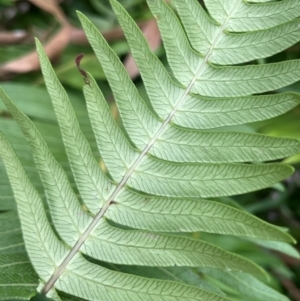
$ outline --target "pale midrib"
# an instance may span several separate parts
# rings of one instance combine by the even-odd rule
[[[196,81],[203,71],[205,66],[209,59],[222,33],[230,18],[230,16],[228,16],[225,21],[210,48],[202,63],[197,71],[195,75],[192,79],[185,92],[179,100],[176,106],[172,110],[157,132],[152,138],[141,153],[136,160],[128,170],[112,194],[95,217],[91,223],[85,231],[79,238],[76,243],[70,251],[70,252],[63,261],[58,267],[50,278],[46,283],[42,291],[45,294],[47,294],[61,275],[66,268],[69,263],[81,247],[91,232],[96,226],[100,220],[104,215],[113,201],[120,191],[125,185],[132,174],[142,160],[147,154],[158,138],[165,130],[177,111],[184,101],[190,92]]]

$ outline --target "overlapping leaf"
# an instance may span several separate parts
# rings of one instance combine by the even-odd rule
[[[17,221],[17,214],[13,212],[2,212],[0,215],[1,232],[0,233],[0,300],[17,299],[22,299],[27,300],[32,297],[38,284],[38,276],[33,269],[25,249],[20,225]]]
[[[242,273],[238,273],[225,271],[217,271],[210,269],[203,269],[202,272],[217,279],[234,290],[237,293],[241,296],[249,297],[254,300],[259,300],[263,301],[267,300],[274,301],[280,300],[284,301],[288,301],[289,299],[275,290],[269,287],[263,283],[259,281],[250,275]]]
[[[264,272],[254,263],[203,241],[175,235],[178,232],[200,231],[246,237],[276,248],[281,243],[295,242],[287,233],[239,209],[204,198],[233,195],[268,187],[290,175],[294,171],[290,166],[278,163],[256,163],[279,159],[299,152],[300,144],[297,140],[253,134],[205,130],[271,118],[281,114],[299,104],[299,95],[292,93],[268,95],[251,95],[268,92],[299,80],[299,60],[263,65],[228,66],[266,57],[285,49],[299,40],[299,6],[288,0],[274,3],[249,4],[239,0],[210,0],[204,1],[213,21],[196,1],[175,0],[181,22],[163,0],[149,0],[148,5],[158,22],[174,78],[170,76],[164,67],[151,51],[138,27],[118,2],[111,0],[112,7],[123,29],[143,79],[154,112],[149,109],[131,81],[122,64],[96,28],[80,13],[79,17],[110,84],[126,130],[130,138],[129,142],[112,117],[101,91],[90,74],[86,73],[84,92],[90,119],[100,153],[111,179],[101,170],[81,129],[67,95],[58,80],[39,42],[37,46],[45,82],[52,101],[74,178],[83,203],[80,203],[63,169],[57,162],[36,127],[1,90],[0,96],[19,125],[31,146],[38,171],[42,180],[57,237],[47,219],[41,198],[31,183],[7,139],[1,133],[0,150],[16,199],[26,249],[33,266],[41,281],[40,290],[55,300],[61,300],[59,292],[90,300],[177,300],[226,301],[225,293],[204,282],[190,286],[180,283],[181,276],[170,281],[154,279],[159,267],[166,268],[182,266],[191,278],[189,267],[215,268],[216,278],[223,277],[224,271],[235,271],[228,280],[229,286],[234,275],[243,275],[239,282],[251,281],[257,286],[258,282],[245,272],[262,278]],[[114,264],[153,267],[147,279],[136,275],[148,276],[129,268],[110,269],[103,264],[91,263],[82,254],[88,255],[90,259],[103,261],[110,265]],[[27,299],[31,292],[23,288],[27,284],[21,281],[17,284],[24,290],[19,294]],[[286,300],[269,289],[270,300]],[[259,20],[255,25],[244,21],[246,15]],[[21,256],[7,259],[8,263],[21,261]],[[249,291],[249,295],[257,298],[261,292]],[[13,235],[8,244],[13,245]],[[258,284],[258,291],[265,287]]]

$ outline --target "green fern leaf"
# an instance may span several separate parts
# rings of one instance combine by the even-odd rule
[[[84,298],[95,300],[100,296],[105,300],[116,299],[120,293],[125,300],[133,300],[142,296],[146,298],[156,297],[159,300],[164,300],[163,294],[172,300],[176,300],[179,293],[182,297],[182,300],[228,300],[224,298],[198,289],[172,282],[164,282],[157,280],[152,280],[124,274],[113,272],[99,266],[90,263],[78,254],[69,253],[69,249],[57,239],[48,222],[40,198],[25,173],[10,144],[4,136],[0,133],[0,151],[14,190],[19,212],[26,248],[35,269],[42,279],[48,279],[54,271],[55,277],[48,282],[48,291],[52,288],[53,282],[59,275],[61,279],[55,284],[58,289],[70,294]],[[55,293],[51,291],[48,296],[52,298]],[[67,258],[60,266],[61,258]],[[93,289],[87,290],[88,287],[93,287]],[[64,269],[69,262],[67,270]]]
[[[267,300],[274,301],[288,301],[289,299],[263,283],[259,281],[250,275],[242,273],[229,273],[225,271],[216,272],[216,271],[208,269],[201,269],[202,272],[217,279],[237,292],[242,296],[250,297],[253,300],[259,300],[263,301]]]
[[[135,266],[118,266],[119,270],[126,273],[130,273],[141,276],[152,278],[168,280],[186,283],[190,285],[198,287],[206,291],[218,294],[224,296],[225,295],[218,287],[203,279],[196,273],[189,268],[181,267],[182,268],[176,267],[167,268],[157,267],[151,267],[143,268]]]
[[[34,291],[38,284],[38,276],[33,269],[25,249],[22,237],[20,224],[16,222],[17,216],[15,212],[5,212],[0,214],[0,222],[1,226],[0,237],[0,300],[18,299],[29,300],[34,295]]]
[[[293,257],[297,259],[300,259],[300,255],[297,249],[293,247],[289,244],[279,241],[268,241],[257,239],[250,239],[250,241],[252,241],[258,245],[264,247],[268,249],[275,250],[279,252],[283,253],[291,257]]]
[[[111,205],[105,216],[116,223],[128,226],[132,228],[143,229],[156,232],[194,232],[199,231],[239,236],[260,238],[266,240],[275,240],[289,242],[295,242],[288,234],[269,224],[264,222],[253,216],[245,212],[220,203],[205,200],[175,199],[159,197],[152,197],[139,194],[129,190],[124,191],[117,197],[118,205]]]
[[[69,160],[76,182],[78,188],[82,198],[86,204],[91,210],[96,211],[102,207],[104,201],[112,190],[109,182],[105,179],[104,175],[98,167],[98,163],[93,156],[88,143],[81,131],[73,109],[71,106],[66,93],[56,76],[47,59],[43,59],[41,66],[44,76],[46,85],[48,89],[61,130],[65,147],[68,155]],[[38,50],[41,49],[41,45],[37,45]],[[106,186],[105,190],[100,188]]]
[[[280,52],[300,40],[298,19],[300,6],[289,0],[278,2],[257,1],[252,5],[239,0],[205,0],[210,17],[196,0],[175,0],[180,20],[163,0],[148,0],[148,4],[159,25],[174,79],[152,52],[138,27],[119,3],[111,0],[112,7],[122,27],[143,79],[154,113],[145,103],[127,74],[121,62],[94,25],[82,14],[78,14],[88,39],[98,58],[111,87],[125,128],[131,141],[127,139],[112,116],[103,95],[96,82],[89,73],[84,71],[85,77],[84,93],[90,120],[100,153],[110,177],[103,172],[94,157],[89,144],[82,132],[68,97],[54,72],[41,44],[37,41],[37,48],[46,85],[52,101],[71,168],[83,205],[79,201],[64,170],[52,154],[38,130],[1,89],[0,96],[28,140],[46,194],[55,233],[50,225],[40,196],[28,177],[8,140],[0,133],[0,152],[16,199],[26,251],[40,280],[38,290],[54,300],[68,300],[68,295],[87,300],[133,300],[182,301],[186,300],[217,301],[228,301],[225,292],[196,277],[188,267],[200,268],[215,279],[226,279],[228,287],[238,279],[237,291],[242,292],[249,283],[257,289],[247,290],[247,296],[254,299],[288,300],[251,276],[263,277],[267,274],[253,262],[201,240],[179,235],[178,232],[204,232],[243,237],[270,248],[285,247],[285,252],[297,256],[288,243],[296,242],[288,233],[257,218],[241,209],[204,198],[234,195],[268,187],[293,174],[293,167],[279,163],[263,163],[299,153],[300,142],[294,139],[269,137],[264,135],[223,131],[220,127],[268,119],[284,113],[299,104],[299,95],[295,93],[264,95],[252,95],[271,91],[298,81],[300,61],[287,61],[274,64],[236,66]],[[19,242],[21,250],[17,254],[0,255],[0,266],[20,263],[20,272],[30,265],[25,259],[22,238],[8,234],[6,247],[4,238],[0,248],[15,248]],[[6,289],[7,296],[28,299],[33,293],[32,287],[37,281],[37,277],[31,269],[32,283],[20,279],[17,283],[21,293]],[[0,272],[0,285],[11,282],[11,278],[5,278]],[[0,236],[7,236],[2,225]]]
[[[126,231],[109,226],[104,220],[99,224],[97,229],[87,238],[85,243],[81,250],[88,255],[95,257],[97,259],[118,264],[131,264],[151,266],[170,266],[174,265],[183,266],[208,266],[218,268],[229,268],[233,270],[241,270],[254,273],[259,273],[259,271],[255,266],[243,259],[233,255],[227,254],[221,250],[209,244],[190,240],[183,238],[132,231]],[[80,205],[60,167],[55,161],[41,137],[30,120],[24,115],[17,108],[3,92],[1,95],[8,108],[28,138],[29,142],[33,147],[33,153],[43,180],[50,207],[52,218],[57,231],[61,238],[71,246],[76,243],[77,237],[83,233],[85,225],[92,222],[92,219],[81,211]],[[118,254],[122,254],[122,257],[111,253],[112,248]]]
[[[222,1],[218,0],[208,1],[204,1],[212,17],[217,21],[221,23],[227,16],[226,14],[233,8],[235,9],[234,16],[228,20],[229,25],[225,28],[231,31],[245,31],[261,29],[275,26],[281,24],[299,16],[300,14],[299,7],[299,3],[289,0],[278,3],[271,0],[253,0],[252,3],[264,3],[261,5],[253,5],[240,1]]]

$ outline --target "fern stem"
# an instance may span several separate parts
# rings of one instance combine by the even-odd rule
[[[69,263],[76,254],[88,236],[103,216],[109,207],[111,203],[111,197],[104,205],[99,212],[95,217],[89,226],[85,231],[79,238],[76,243],[70,251],[70,252],[60,265],[55,271],[51,277],[46,283],[42,291],[45,295],[49,292],[63,272]]]

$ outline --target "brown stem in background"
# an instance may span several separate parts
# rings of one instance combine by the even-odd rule
[[[54,16],[57,20],[62,26],[68,26],[70,25],[64,13],[60,7],[57,0],[46,0],[48,1],[42,0],[29,0],[31,3],[38,7]]]
[[[297,288],[295,284],[289,279],[285,278],[277,272],[275,271],[272,272],[277,276],[280,281],[282,285],[287,291],[289,294],[294,300],[295,301],[300,301],[300,292],[299,288]]]
[[[0,31],[0,45],[12,45],[22,43],[31,43],[33,42],[33,38],[31,34],[28,32],[24,30],[16,30],[14,31]]]
[[[12,74],[27,73],[31,71],[39,70],[40,66],[37,54],[35,50],[34,51],[18,59],[6,63],[0,67],[0,77],[5,79],[9,78]],[[61,29],[55,36],[51,38],[45,46],[45,50],[48,57],[52,60],[58,56],[65,48],[68,44],[70,35],[71,28],[67,26]]]

